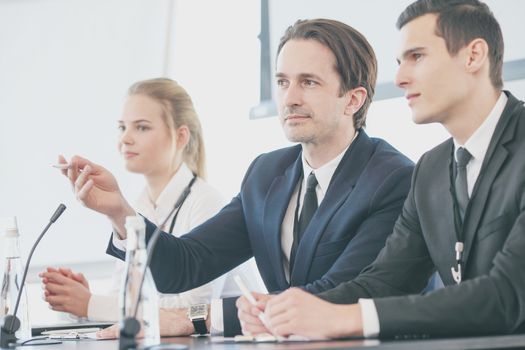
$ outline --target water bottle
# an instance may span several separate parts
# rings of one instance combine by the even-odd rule
[[[145,239],[145,226],[144,219],[139,216],[127,216],[126,221],[127,243],[125,275],[123,278],[120,294],[121,321],[127,317],[131,317],[134,315],[142,276],[147,259],[147,253]],[[160,344],[159,311],[159,299],[158,294],[150,269],[147,267],[143,287],[142,285],[141,298],[138,306],[137,319],[141,325],[141,330],[143,333],[143,345],[148,346]]]
[[[10,217],[3,220],[5,224],[3,236],[4,250],[4,271],[2,279],[2,284],[0,298],[0,317],[8,314],[13,315],[18,295],[20,290],[23,273],[23,265],[20,255],[19,234],[17,224],[16,217]],[[16,315],[21,323],[19,330],[15,334],[17,338],[22,340],[31,338],[31,328],[29,320],[28,304],[26,288],[23,289]]]

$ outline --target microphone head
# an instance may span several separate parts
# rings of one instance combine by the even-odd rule
[[[50,220],[53,223],[61,216],[64,211],[65,211],[66,207],[65,205],[61,203],[56,210],[52,216]]]
[[[13,334],[17,332],[20,327],[21,324],[19,319],[16,316],[12,315],[7,315],[1,318],[0,319],[0,328],[2,328],[2,331],[6,332],[8,334]]]

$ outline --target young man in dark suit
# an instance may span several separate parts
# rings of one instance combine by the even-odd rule
[[[376,260],[354,279],[315,297],[294,288],[266,302],[265,310],[273,331],[280,335],[297,334],[312,337],[372,336],[387,337],[405,337],[450,336],[523,332],[525,322],[525,107],[511,93],[502,90],[503,39],[499,25],[488,7],[478,0],[419,0],[408,7],[398,19],[401,37],[397,85],[404,89],[416,123],[441,123],[453,137],[422,156],[415,168],[409,195],[392,234]],[[424,295],[418,294],[430,275],[437,269],[446,287]]]
[[[212,280],[254,256],[262,277],[269,292],[281,291],[295,285],[313,293],[322,292],[356,276],[362,269],[373,261],[390,233],[408,192],[413,163],[384,141],[368,137],[363,129],[367,111],[373,96],[376,78],[376,62],[374,52],[364,37],[354,29],[340,22],[320,19],[298,22],[288,29],[279,46],[276,75],[278,104],[281,124],[288,139],[298,145],[263,154],[254,160],[247,172],[238,195],[214,217],[181,238],[168,234],[161,235],[152,260],[151,269],[159,291],[167,293],[183,292]],[[124,217],[136,214],[123,198],[113,177],[106,169],[75,156],[71,161],[74,166],[68,173],[79,199],[88,207],[107,215],[116,230],[108,248],[110,254],[124,258]],[[197,331],[216,330],[230,336],[241,332],[234,297],[211,304],[211,317],[205,317],[206,325]],[[195,328],[186,316],[187,309],[178,309],[162,322],[165,335],[191,334]],[[147,221],[148,240],[155,227]]]

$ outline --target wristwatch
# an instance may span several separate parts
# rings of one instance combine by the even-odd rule
[[[208,304],[197,304],[189,307],[188,313],[188,317],[193,324],[195,329],[195,333],[203,335],[208,333],[206,325],[206,320],[208,316]]]

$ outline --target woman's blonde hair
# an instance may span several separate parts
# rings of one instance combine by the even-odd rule
[[[186,126],[189,130],[190,135],[189,140],[183,151],[183,159],[192,172],[194,172],[198,177],[205,178],[205,151],[202,133],[202,128],[192,101],[186,90],[175,81],[167,78],[155,78],[136,82],[128,90],[129,95],[141,94],[149,97],[161,103],[164,107],[163,119],[174,137],[176,129],[182,126]]]

